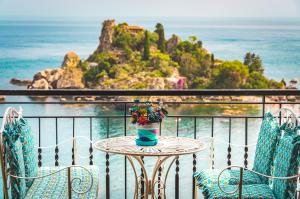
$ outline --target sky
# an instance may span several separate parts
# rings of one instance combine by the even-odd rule
[[[130,16],[148,16],[153,17],[158,16],[174,17],[172,16],[189,17],[206,17],[210,18],[221,17],[264,17],[268,18],[285,17],[300,17],[300,0],[0,0],[0,17],[4,18],[33,17],[49,18],[62,17],[92,17],[103,16],[107,17]]]

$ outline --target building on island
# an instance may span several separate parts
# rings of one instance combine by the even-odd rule
[[[126,26],[124,26],[124,28],[132,33],[138,33],[142,31],[144,31],[144,27],[140,26],[128,25]]]

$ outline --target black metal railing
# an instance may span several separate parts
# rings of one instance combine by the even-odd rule
[[[111,132],[111,124],[114,119],[123,120],[119,127],[123,132],[119,133],[118,135],[128,135],[128,126],[129,120],[128,109],[133,101],[126,101],[108,100],[108,96],[130,96],[134,97],[139,96],[197,96],[194,100],[178,102],[174,101],[165,101],[164,104],[171,105],[193,105],[197,106],[206,105],[236,105],[240,106],[251,105],[258,106],[259,110],[257,114],[251,115],[219,114],[215,115],[211,114],[198,114],[197,112],[192,114],[174,114],[170,113],[169,118],[176,121],[175,131],[177,136],[181,136],[180,131],[182,127],[180,123],[180,119],[189,119],[191,123],[189,130],[192,137],[197,139],[199,131],[199,120],[207,121],[210,125],[210,132],[207,136],[213,138],[215,137],[216,128],[215,124],[217,119],[223,119],[228,121],[228,138],[226,162],[228,166],[232,165],[232,121],[236,119],[244,120],[244,131],[243,152],[243,166],[248,168],[249,162],[249,156],[254,156],[249,151],[249,135],[253,132],[249,132],[249,120],[256,119],[261,119],[269,106],[280,108],[287,106],[293,106],[299,109],[300,100],[290,100],[273,101],[270,97],[279,96],[293,96],[300,97],[300,90],[150,90],[59,90],[0,90],[0,95],[7,96],[6,100],[0,103],[0,110],[4,110],[7,105],[29,105],[34,106],[49,105],[117,105],[122,109],[116,114],[84,115],[74,113],[74,115],[56,115],[56,113],[51,113],[54,115],[37,115],[32,112],[31,115],[25,111],[25,118],[37,121],[38,137],[38,147],[37,151],[39,167],[44,166],[45,155],[42,146],[42,122],[54,120],[56,125],[52,127],[55,131],[55,144],[59,144],[59,121],[65,119],[70,119],[72,124],[72,133],[69,137],[76,138],[76,122],[82,119],[88,120],[88,124],[85,128],[87,132],[86,135],[91,140],[107,138],[117,135]],[[70,100],[66,101],[38,99],[34,98],[30,100],[23,98],[17,98],[13,96],[29,97],[44,96],[51,97],[66,96],[98,96],[103,98],[99,101],[76,101]],[[105,187],[105,197],[108,199],[113,197],[111,193],[111,161],[110,154],[106,153],[103,160],[105,167],[105,184],[102,189]],[[175,161],[174,178],[174,198],[180,198],[180,173],[183,169],[179,159]],[[254,96],[259,100],[250,101],[214,100],[204,100],[202,99],[209,96]],[[128,180],[127,161],[124,157],[124,198],[128,198]],[[91,142],[87,147],[89,165],[96,165],[94,157],[96,157]],[[94,130],[95,120],[101,120],[103,129],[98,130],[102,132],[102,136],[96,138]],[[60,149],[57,145],[54,149],[54,165],[57,166],[61,165]],[[191,158],[192,165],[191,172],[196,172],[197,168],[197,155],[193,154]],[[215,168],[215,159],[214,146],[210,146],[210,150],[212,151],[210,163],[212,168]],[[71,152],[71,164],[76,164],[75,159],[75,151],[73,142]],[[191,196],[194,192],[194,178],[191,177]],[[159,133],[164,134],[163,125],[160,123]]]

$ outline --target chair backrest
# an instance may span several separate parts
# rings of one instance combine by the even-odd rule
[[[17,120],[15,119],[3,125],[2,133],[0,135],[1,136],[0,147],[1,152],[3,155],[1,159],[2,171],[2,175],[6,176],[7,172],[6,166],[8,166],[10,174],[16,176],[28,177],[32,177],[37,176],[38,170],[37,160],[36,153],[34,147],[33,137],[31,131],[31,129],[27,121],[20,116]],[[33,183],[33,179],[17,179],[11,176],[10,180],[11,190],[11,194],[13,198],[24,198],[27,191]],[[3,184],[7,186],[6,177],[3,177]],[[6,196],[8,195],[6,188],[4,191]],[[7,121],[3,121],[4,124]]]
[[[3,142],[1,142],[1,150],[3,150],[6,152],[1,160],[2,170],[2,175],[5,174],[5,179],[3,176],[3,184],[6,185],[6,181],[5,183],[7,171],[7,166],[8,166],[10,174],[16,176],[25,176],[24,160],[23,157],[22,144],[20,140],[19,135],[14,125],[6,125],[2,134],[3,140]],[[11,177],[10,180],[11,194],[12,198],[21,199],[25,197],[26,193],[26,184],[25,179],[19,179]],[[7,196],[8,186],[7,188],[6,186],[4,190],[6,193],[6,198]],[[8,165],[5,164],[7,163]]]
[[[279,177],[287,177],[297,175],[298,173],[299,162],[298,162],[300,154],[299,152],[300,146],[300,137],[299,135],[287,133],[288,134],[281,138],[278,146],[276,152],[274,163],[274,176]],[[274,194],[276,198],[294,198],[295,196],[297,184],[297,179],[290,180],[274,179],[272,187]]]
[[[276,146],[278,143],[281,133],[281,132],[278,121],[277,120],[271,113],[266,113],[264,116],[261,126],[260,130],[256,147],[254,162],[253,170],[266,175],[271,175],[271,170],[273,163]],[[262,181],[265,183],[268,183],[268,178],[262,177]]]

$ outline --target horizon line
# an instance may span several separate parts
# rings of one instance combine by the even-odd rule
[[[232,17],[216,16],[215,17],[209,16],[176,16],[178,15],[170,16],[171,15],[166,16],[162,15],[163,16],[129,16],[131,15],[125,16],[127,15],[119,16],[103,16],[105,15],[97,16],[62,16],[64,15],[58,16],[54,16],[32,15],[17,15],[19,16],[13,15],[1,15],[0,13],[0,21],[3,20],[26,20],[30,19],[41,20],[47,20],[68,19],[73,19],[71,18],[78,19],[88,19],[105,18],[109,19],[126,18],[141,18],[139,17],[151,19],[156,18],[163,18],[167,19],[176,18],[187,18],[192,19],[190,18],[201,19],[248,19],[246,20],[253,19],[266,19],[264,20],[273,19],[279,20],[282,19],[295,19],[300,20],[300,17],[280,16],[264,16],[260,17],[256,16],[252,17],[246,16],[236,16]]]

